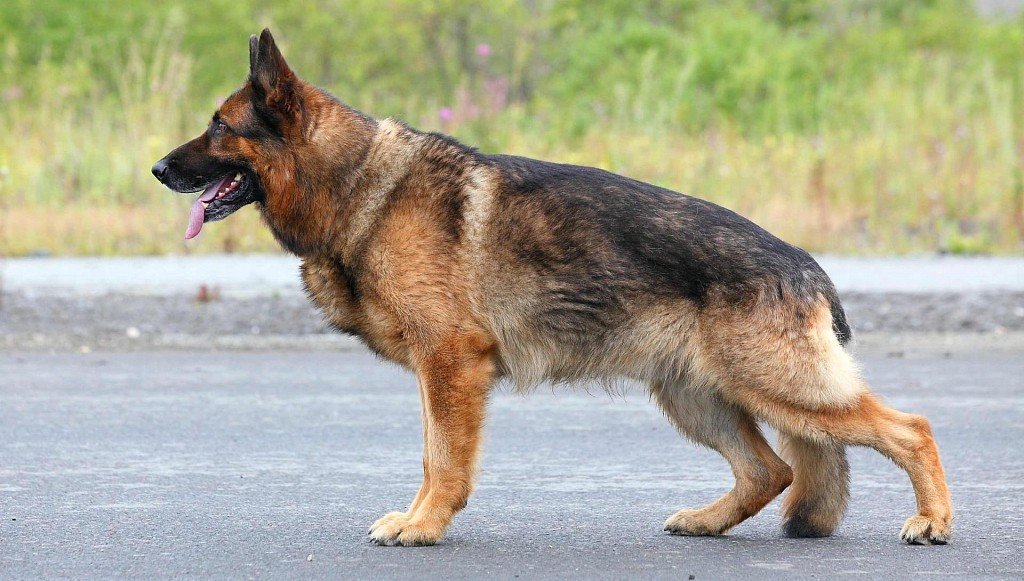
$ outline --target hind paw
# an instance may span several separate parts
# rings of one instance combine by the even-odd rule
[[[838,524],[838,519],[835,514],[809,513],[796,511],[791,514],[785,515],[782,525],[783,533],[790,538],[822,538],[831,536]]]
[[[901,531],[900,536],[902,541],[912,545],[943,545],[948,543],[951,537],[952,519],[941,519],[919,515],[908,518]]]
[[[712,518],[706,510],[697,510],[685,509],[679,511],[670,517],[664,524],[664,530],[676,535],[695,536],[715,536],[723,534],[727,527],[723,526],[720,520]]]

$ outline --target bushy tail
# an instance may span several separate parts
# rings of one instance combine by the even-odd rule
[[[845,346],[852,340],[852,331],[847,321],[845,312],[842,306],[836,291],[833,288],[828,297],[833,324],[833,331],[841,345]]]
[[[780,456],[792,467],[794,479],[782,504],[784,533],[790,537],[828,537],[839,524],[845,512],[849,495],[849,469],[845,447],[839,443],[817,441],[791,435],[779,434]]]

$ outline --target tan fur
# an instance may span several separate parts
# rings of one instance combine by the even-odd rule
[[[737,390],[755,390],[767,397],[810,409],[844,408],[852,405],[865,390],[851,357],[842,349],[831,329],[831,316],[825,303],[802,308],[795,300],[779,305],[765,304],[756,297],[747,303],[736,306],[719,303],[709,307],[700,322],[702,352],[721,382],[731,385]]]
[[[758,512],[792,482],[792,471],[774,452],[765,440],[757,426],[755,419],[740,409],[723,401],[718,394],[708,391],[695,391],[684,385],[659,383],[654,384],[653,392],[659,404],[676,427],[695,442],[709,447],[721,453],[729,462],[736,478],[736,486],[717,501],[699,510],[681,510],[667,520],[663,528],[673,533],[687,535],[716,535],[721,534]]]
[[[399,124],[389,119],[381,121],[361,169],[362,174],[357,186],[361,194],[361,201],[348,218],[342,249],[342,256],[345,261],[351,262],[380,214],[382,208],[400,180],[407,176],[414,159],[419,152],[420,140]]]

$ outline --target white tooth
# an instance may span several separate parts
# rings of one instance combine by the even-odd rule
[[[234,181],[238,181],[242,178],[242,174],[239,172],[240,173],[236,173],[236,175],[234,179]]]

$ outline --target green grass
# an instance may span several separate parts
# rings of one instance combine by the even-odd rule
[[[632,2],[625,0],[530,2],[297,1],[261,8],[249,0],[154,5],[120,1],[100,5],[16,0],[0,5],[0,254],[124,254],[269,250],[277,248],[250,208],[204,230],[201,238],[187,245],[181,240],[190,199],[168,193],[148,174],[150,165],[175,145],[202,131],[218,100],[242,83],[247,67],[247,35],[270,24],[295,70],[352,105],[375,116],[396,115],[423,129],[443,130],[483,149],[601,167],[714,201],[745,214],[785,239],[815,251],[855,253],[1017,253],[1024,249],[1024,29],[1022,20],[980,20],[964,2],[839,1]]]

